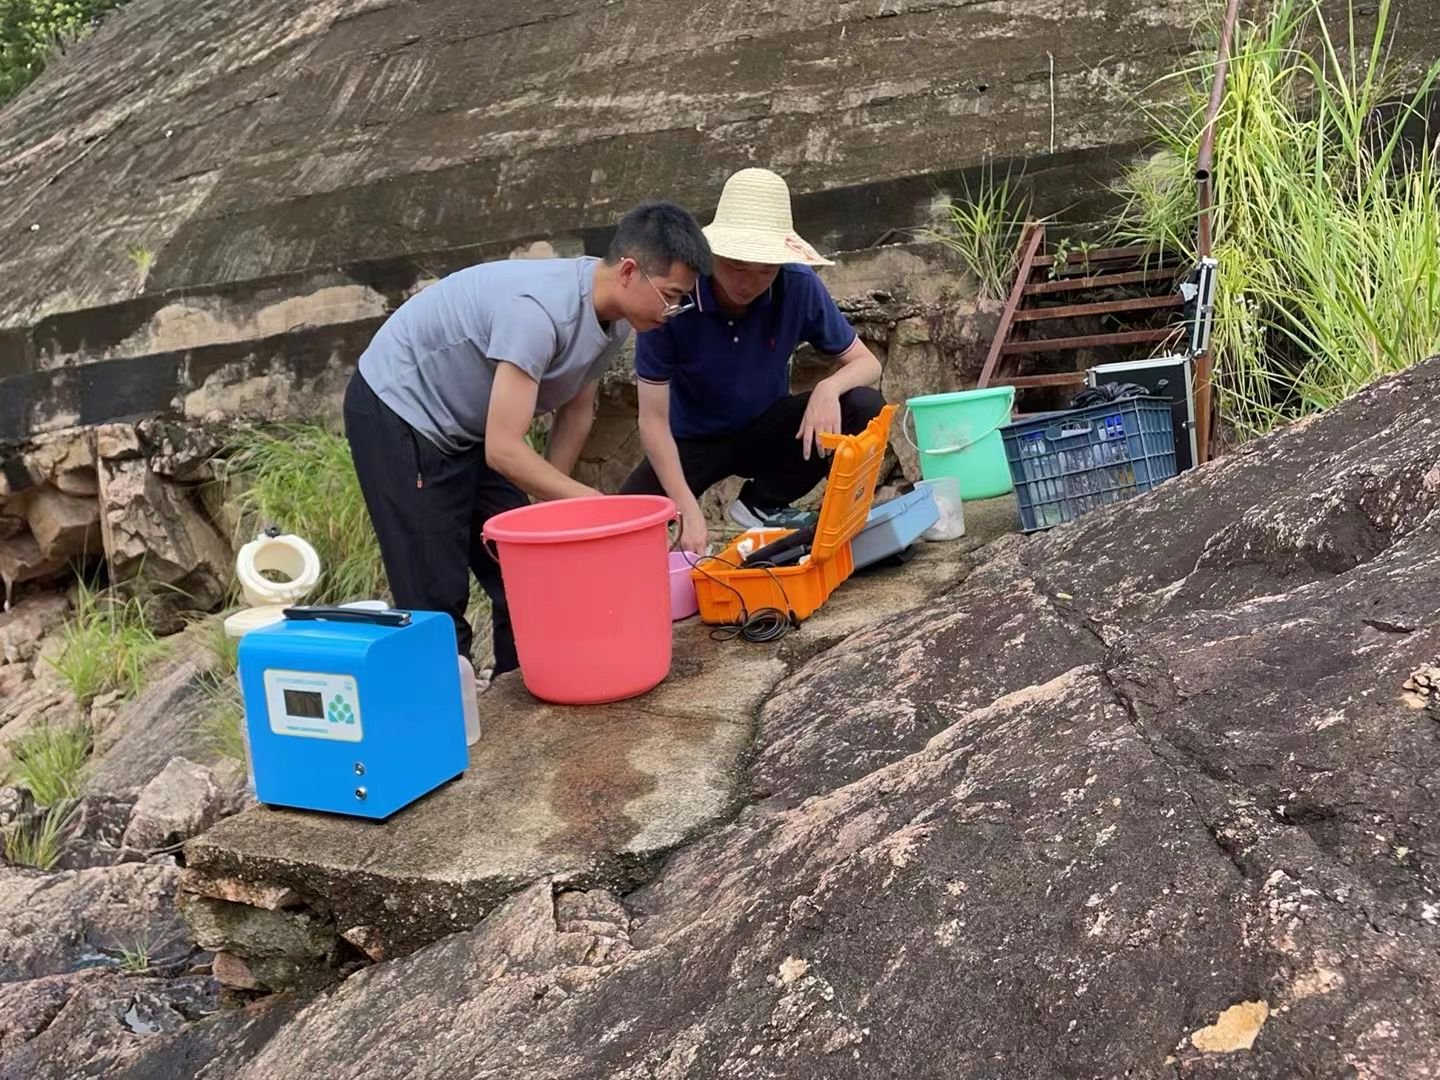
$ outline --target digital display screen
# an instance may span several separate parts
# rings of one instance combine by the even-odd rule
[[[322,719],[324,715],[324,705],[321,693],[284,689],[283,693],[286,712],[292,717],[312,719]]]

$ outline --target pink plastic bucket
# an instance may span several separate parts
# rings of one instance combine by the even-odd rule
[[[673,621],[679,621],[690,617],[698,612],[698,599],[692,576],[692,565],[697,557],[678,551],[671,551],[669,557],[669,578],[671,617]]]
[[[565,704],[594,704],[624,699],[649,691],[667,676],[671,661],[671,614],[668,563],[668,526],[678,515],[673,501],[659,496],[607,496],[540,503],[499,514],[484,525],[484,538],[495,543],[510,611],[522,677],[531,693],[544,700]]]

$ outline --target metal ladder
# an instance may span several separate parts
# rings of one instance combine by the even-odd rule
[[[1046,226],[1032,222],[1022,235],[1017,273],[977,386],[1008,385],[1020,388],[1084,386],[1085,374],[1081,368],[1037,374],[1019,374],[1021,356],[1073,352],[1111,346],[1155,346],[1184,335],[1185,325],[1179,320],[1166,326],[1057,337],[1035,333],[1048,321],[1115,314],[1144,316],[1159,311],[1181,311],[1185,302],[1175,283],[1193,269],[1177,252],[1163,255],[1155,249],[1135,246],[1071,252],[1062,255],[1045,253]],[[1147,291],[1147,295],[1115,299],[1111,293],[1116,287]]]

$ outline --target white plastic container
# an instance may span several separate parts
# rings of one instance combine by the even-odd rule
[[[239,550],[236,560],[236,575],[248,607],[236,612],[227,618],[224,625],[226,634],[237,639],[254,629],[279,621],[286,606],[297,604],[312,592],[318,583],[321,572],[320,560],[313,547],[301,537],[286,534],[274,536],[262,533]],[[284,580],[266,578],[267,573]]]
[[[466,656],[459,656],[460,680],[467,746],[474,746],[479,739],[481,732],[478,704],[478,688],[472,663]]]
[[[263,533],[239,549],[236,561],[236,574],[246,601],[249,605],[226,618],[223,625],[226,636],[239,640],[252,630],[281,621],[285,608],[304,599],[317,585],[322,570],[318,555],[308,542],[295,535],[271,535]],[[251,797],[255,795],[254,772],[250,751],[248,724],[241,723],[241,732],[246,756],[247,788]],[[271,580],[265,576],[266,571],[286,581]]]
[[[918,481],[916,486],[929,488],[934,497],[934,501],[939,513],[936,523],[921,535],[925,541],[946,541],[961,538],[965,533],[964,507],[961,495],[960,479],[952,475],[931,480]]]

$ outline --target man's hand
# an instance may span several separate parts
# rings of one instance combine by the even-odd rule
[[[842,429],[842,417],[839,393],[822,381],[812,391],[797,437],[802,441],[802,452],[805,460],[810,460],[812,445],[817,456],[825,453],[818,439],[821,434],[839,434]]]
[[[688,505],[681,508],[681,527],[680,550],[698,556],[705,556],[708,543],[708,524],[698,502],[692,499]]]

